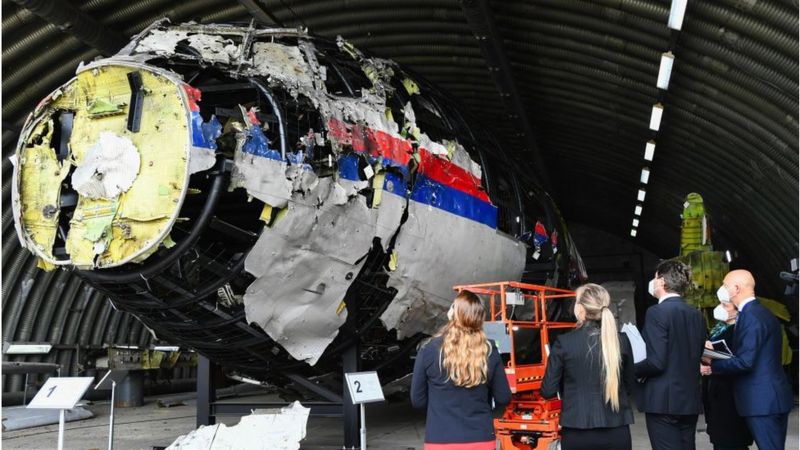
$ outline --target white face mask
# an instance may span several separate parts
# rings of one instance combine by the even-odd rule
[[[656,297],[655,292],[655,278],[649,281],[648,288],[648,292],[651,296]]]
[[[719,288],[717,292],[717,296],[720,301],[725,303],[729,303],[731,301],[729,292],[727,290],[724,285]]]
[[[730,319],[728,311],[726,310],[722,304],[719,304],[713,311],[713,315],[716,320],[724,322]]]
[[[447,313],[447,317],[449,321],[452,321],[454,316],[454,306],[451,306]]]

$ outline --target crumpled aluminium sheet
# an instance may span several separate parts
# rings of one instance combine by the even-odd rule
[[[231,178],[231,188],[244,187],[250,195],[274,207],[282,208],[287,205],[292,193],[292,183],[286,176],[288,166],[286,162],[263,157],[236,150],[234,158],[234,166]]]
[[[303,407],[297,400],[294,403],[279,410],[256,410],[252,414],[242,417],[239,423],[233,426],[227,426],[223,424],[217,424],[209,426],[202,426],[186,435],[178,437],[167,449],[172,450],[227,450],[231,449],[248,450],[299,450],[301,441],[306,437],[306,429],[310,408]]]
[[[396,298],[380,318],[388,329],[397,328],[398,338],[411,336],[418,332],[432,334],[446,322],[446,312],[454,297],[452,286],[477,282],[503,281],[510,279],[520,279],[524,269],[525,245],[482,224],[463,219],[433,207],[412,201],[409,204],[409,218],[400,229],[395,247],[397,255],[397,270],[390,272],[389,286],[399,289]],[[432,242],[457,242],[457,245],[436,245],[436,251],[431,251]]]
[[[369,209],[363,196],[346,196],[343,188],[330,178],[323,178],[308,195],[294,194],[285,216],[270,227],[266,227],[246,259],[245,269],[258,278],[248,288],[244,296],[245,312],[248,321],[257,323],[295,358],[315,364],[328,344],[334,339],[347,316],[347,311],[341,305],[347,290],[359,272],[376,234],[376,213]]]

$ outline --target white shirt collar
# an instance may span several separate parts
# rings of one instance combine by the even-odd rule
[[[743,311],[744,307],[748,304],[757,299],[754,297],[749,297],[741,302],[737,308],[740,312]]]
[[[680,295],[675,293],[668,293],[663,296],[659,298],[659,304],[666,300],[666,299],[674,297],[680,297]]]

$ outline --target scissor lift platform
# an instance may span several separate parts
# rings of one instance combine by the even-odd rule
[[[560,334],[576,327],[572,313],[575,292],[569,290],[517,282],[497,282],[471,285],[461,285],[453,288],[457,291],[468,290],[478,295],[484,302],[487,312],[485,327],[487,337],[495,342],[506,365],[505,370],[513,396],[503,415],[494,422],[496,434],[503,450],[553,450],[559,448],[560,435],[559,424],[561,400],[544,400],[539,393],[545,372],[550,341]]]

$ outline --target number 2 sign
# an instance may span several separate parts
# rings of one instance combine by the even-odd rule
[[[345,375],[349,391],[353,404],[359,404],[383,401],[384,397],[381,385],[376,372],[364,372],[346,373]]]

